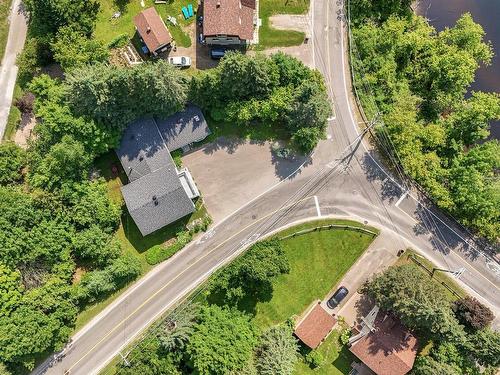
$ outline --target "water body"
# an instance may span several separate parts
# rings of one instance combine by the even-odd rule
[[[471,86],[471,90],[490,92],[500,92],[500,0],[421,0],[419,6],[419,13],[429,19],[429,21],[439,32],[446,27],[452,27],[463,13],[470,12],[475,22],[481,24],[486,33],[486,39],[492,43],[495,53],[490,66],[480,68],[476,74],[476,80]],[[500,122],[491,123],[491,130],[492,138],[500,139]]]

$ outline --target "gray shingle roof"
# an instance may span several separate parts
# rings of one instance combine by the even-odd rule
[[[198,142],[206,138],[211,133],[206,121],[200,109],[195,106],[187,106],[185,110],[177,113],[165,119],[155,119],[159,130],[170,152],[177,150],[194,142]]]
[[[187,195],[181,184],[174,166],[168,165],[151,173],[126,185],[121,188],[122,193],[127,206],[130,213],[143,235],[149,234],[193,212],[195,207],[192,201]]]
[[[170,152],[196,141],[204,139],[210,132],[201,111],[196,107],[190,106],[186,110],[160,121],[159,125],[153,118],[139,120],[131,123],[124,133],[119,147],[116,152],[125,171],[129,178],[129,183],[121,188],[122,193],[129,212],[143,235],[149,234],[193,212],[195,207],[181,183],[179,176]]]

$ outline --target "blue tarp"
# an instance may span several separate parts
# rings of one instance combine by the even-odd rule
[[[187,9],[186,7],[182,7],[182,12],[186,20],[187,19],[189,18],[189,14]]]
[[[188,4],[189,17],[195,16],[194,15],[193,8],[192,4]]]

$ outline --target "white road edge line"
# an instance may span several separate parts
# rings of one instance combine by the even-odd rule
[[[408,191],[405,191],[398,200],[395,205],[397,208],[401,202],[405,199],[408,193]]]
[[[318,199],[318,198],[315,194],[314,198],[317,214],[318,217],[322,217],[320,207]]]

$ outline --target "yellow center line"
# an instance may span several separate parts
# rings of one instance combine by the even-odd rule
[[[117,324],[102,338],[95,344],[77,361],[67,370],[68,373],[79,363],[98,347],[105,340],[122,325],[131,317],[141,309],[154,298],[166,288],[190,269],[196,265],[205,258],[212,253],[232,239],[247,229],[263,220],[264,220],[282,210],[284,210],[314,197],[312,196],[308,196],[289,205],[280,208],[270,213],[245,227],[231,236],[198,259],[197,261],[186,268],[180,273],[154,293],[132,312]]]

